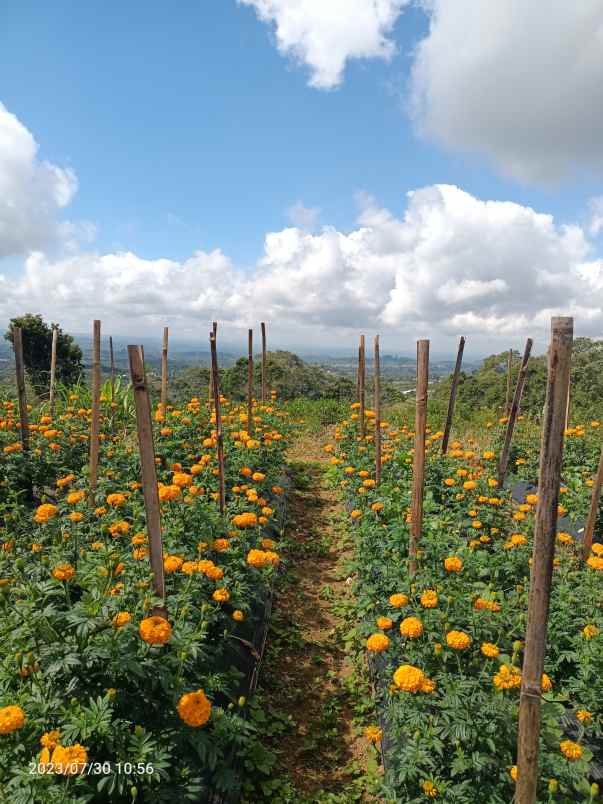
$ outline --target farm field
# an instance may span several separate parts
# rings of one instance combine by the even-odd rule
[[[56,386],[53,397],[27,405],[23,392],[0,399],[1,506],[0,601],[4,650],[0,671],[0,800],[9,802],[260,801],[291,802],[506,802],[513,799],[518,779],[518,723],[527,641],[531,565],[538,520],[541,422],[518,412],[523,373],[517,373],[513,405],[476,411],[475,420],[457,421],[451,438],[438,409],[425,419],[425,397],[381,409],[378,382],[370,407],[363,361],[359,365],[356,401],[280,399],[270,389],[265,349],[254,374],[251,349],[245,402],[231,402],[219,392],[220,373],[194,397],[169,403],[165,358],[159,399],[150,400],[139,347],[130,347],[133,384],[99,378],[99,361],[93,363],[92,385]],[[556,507],[555,549],[543,673],[539,682],[537,801],[596,802],[603,779],[603,573],[603,521],[595,519],[592,547],[583,551],[584,526],[599,483],[600,421],[573,422],[566,428]],[[509,468],[502,483],[499,465],[507,443]],[[424,465],[416,462],[425,438]]]

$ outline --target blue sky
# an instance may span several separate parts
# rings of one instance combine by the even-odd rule
[[[455,147],[430,135],[420,136],[408,113],[409,79],[418,44],[429,36],[430,17],[417,5],[405,8],[385,34],[396,50],[392,59],[349,58],[342,83],[326,91],[309,85],[312,65],[278,51],[278,9],[288,3],[275,0],[273,22],[259,20],[255,8],[228,0],[184,0],[177,4],[56,1],[50,4],[21,0],[6,0],[0,13],[0,100],[40,144],[37,158],[74,171],[79,187],[58,218],[94,224],[96,235],[78,249],[100,255],[130,251],[143,261],[167,258],[180,264],[198,250],[208,253],[218,249],[231,260],[237,271],[252,275],[265,252],[264,237],[292,226],[287,210],[296,202],[320,210],[314,233],[327,226],[349,235],[367,203],[358,201],[358,192],[373,196],[375,206],[403,220],[407,191],[438,185],[453,185],[481,201],[509,201],[554,216],[555,226],[573,222],[587,230],[592,199],[600,196],[600,174],[586,165],[570,166],[570,176],[528,180],[495,167],[496,158],[468,144]],[[10,252],[0,263],[0,272],[17,278],[28,255]],[[54,240],[42,249],[49,259],[59,259],[62,243]],[[598,256],[598,238],[592,237],[590,259]]]

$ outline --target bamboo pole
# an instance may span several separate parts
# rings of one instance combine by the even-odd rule
[[[601,490],[603,486],[603,445],[602,447],[598,467],[595,479],[593,483],[589,513],[583,535],[583,558],[585,561],[589,558],[593,540],[593,534],[597,519]]]
[[[364,441],[366,436],[365,403],[365,335],[360,335],[359,360],[359,398],[360,406],[359,410],[360,424],[360,433],[362,441]]]
[[[571,403],[571,366],[568,374],[567,397],[565,415],[565,429],[568,429],[570,425]]]
[[[531,338],[528,338],[526,344],[518,377],[506,430],[504,443],[499,462],[498,483],[501,488],[505,481],[508,468],[510,449],[522,395],[527,377],[527,371],[529,359],[533,342]]]
[[[151,567],[153,575],[153,583],[155,594],[165,602],[165,588],[161,520],[152,425],[151,407],[144,364],[142,347],[129,344],[128,349],[129,362],[135,405],[143,492],[145,507],[147,533],[149,541]],[[165,606],[158,606],[152,611],[156,615],[167,617]]]
[[[115,403],[115,364],[113,344],[112,336],[109,336],[110,363],[111,371],[111,404]]]
[[[359,345],[358,350],[358,359],[356,375],[356,395],[355,400],[359,405],[360,401],[360,376],[361,354],[361,349]]]
[[[13,327],[13,344],[15,356],[16,380],[18,398],[20,421],[21,445],[23,452],[29,451],[29,424],[26,395],[25,378],[25,373],[23,353],[22,331],[20,327]]]
[[[512,366],[513,352],[511,348],[508,353],[507,362],[507,382],[506,389],[505,412],[505,416],[509,416],[511,403],[512,372]]]
[[[267,361],[266,340],[266,326],[263,321],[261,324],[262,350],[261,379],[261,399],[263,405],[266,401],[266,365]]]
[[[553,317],[551,323],[551,343],[549,355],[545,413],[542,430],[539,473],[538,502],[536,511],[525,646],[520,697],[517,754],[518,773],[516,795],[517,804],[534,804],[537,799],[541,694],[541,680],[543,671],[558,514],[558,503],[563,447],[565,413],[573,336],[573,319],[569,317]]]
[[[248,329],[248,367],[247,390],[247,430],[250,437],[253,433],[254,428],[253,417],[253,329]]]
[[[54,395],[56,371],[57,348],[58,330],[56,326],[53,326],[52,331],[51,354],[50,376],[49,393],[49,403],[50,415],[54,417]]]
[[[442,444],[442,454],[446,454],[448,447],[454,412],[455,403],[457,394],[465,342],[464,336],[461,336],[459,343],[455,367],[452,380],[445,429]]]
[[[161,389],[160,408],[163,415],[166,416],[167,404],[168,380],[168,348],[169,328],[164,326],[163,333],[162,355],[161,362]]]
[[[212,405],[214,397],[213,382],[213,375],[211,367],[211,360],[210,362],[209,384],[208,387],[208,401],[209,409],[211,410]],[[212,321],[212,332],[214,339],[217,339],[217,329],[218,325],[216,321]]]
[[[93,320],[93,347],[92,370],[92,412],[90,438],[90,451],[89,455],[90,471],[89,501],[90,505],[95,505],[98,471],[100,420],[100,386],[101,382],[100,357],[101,320]]]
[[[215,330],[210,335],[211,369],[212,383],[212,387],[214,395],[214,404],[216,424],[217,451],[219,486],[219,509],[221,514],[224,514],[225,508],[225,479],[224,452],[220,396],[218,364],[216,342],[216,335]]]
[[[381,403],[380,380],[380,356],[379,335],[376,335],[374,341],[374,401],[375,423],[374,441],[375,443],[375,479],[377,485],[381,480]]]
[[[412,579],[417,573],[417,552],[422,530],[424,479],[426,428],[429,361],[429,340],[418,340],[417,345],[417,373],[416,396],[415,435],[412,494],[411,520],[411,532],[409,544],[409,573]]]

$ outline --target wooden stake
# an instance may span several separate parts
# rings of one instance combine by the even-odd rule
[[[376,335],[374,341],[374,397],[375,429],[374,437],[375,445],[375,479],[377,485],[381,480],[381,410],[380,377],[380,358],[379,335]]]
[[[509,457],[511,444],[522,395],[527,377],[527,371],[529,359],[533,342],[531,338],[528,338],[524,352],[515,390],[506,430],[504,443],[500,458],[498,477],[498,483],[501,488],[504,484],[508,468]]]
[[[52,331],[51,356],[50,376],[49,397],[49,403],[50,415],[54,417],[54,391],[56,372],[57,346],[58,334],[58,330],[56,326],[53,326]]]
[[[211,367],[211,360],[210,363],[210,372],[209,376],[208,397],[208,401],[209,409],[211,410],[212,405],[214,397],[213,382],[213,375]],[[214,339],[217,339],[217,329],[218,325],[215,320],[212,324],[212,332]]]
[[[96,319],[93,323],[93,348],[92,371],[92,411],[90,441],[90,475],[89,502],[92,507],[95,503],[98,471],[100,421],[100,387],[101,383],[100,354],[101,321]]]
[[[565,416],[565,429],[568,429],[570,427],[571,399],[571,367],[568,375],[567,398]]]
[[[429,361],[429,340],[418,340],[417,345],[417,375],[416,398],[415,433],[412,494],[411,520],[411,532],[409,544],[409,573],[412,579],[417,573],[417,553],[422,529],[424,476],[427,406]]]
[[[164,416],[166,415],[167,403],[168,377],[168,346],[169,328],[164,326],[163,335],[162,355],[161,364],[161,390],[160,409]]]
[[[454,412],[455,403],[456,399],[465,342],[465,338],[461,336],[459,343],[455,367],[452,380],[445,429],[442,444],[442,454],[446,454],[448,446]]]
[[[149,542],[151,567],[155,594],[165,602],[164,562],[162,539],[160,509],[153,437],[151,407],[141,346],[128,345],[129,364],[135,403],[143,493],[145,505],[147,533]],[[154,614],[166,617],[168,613],[162,605],[153,609]]]
[[[593,540],[593,534],[597,519],[599,506],[599,500],[603,483],[603,447],[602,447],[597,471],[595,479],[593,483],[590,507],[587,521],[583,535],[583,558],[585,561],[589,558]]]
[[[359,362],[359,398],[360,406],[359,410],[360,424],[360,433],[362,441],[364,441],[366,436],[365,405],[365,335],[360,335]]]
[[[211,369],[212,383],[212,387],[214,395],[214,404],[216,424],[217,442],[217,451],[219,486],[219,509],[221,514],[224,514],[225,508],[225,478],[224,455],[223,437],[221,413],[218,362],[217,358],[216,337],[215,329],[210,335]]]
[[[266,326],[263,321],[261,324],[262,350],[261,379],[261,399],[263,405],[266,401],[266,364],[267,360],[266,343]]]
[[[111,373],[111,404],[113,405],[115,398],[115,365],[113,345],[112,337],[109,336],[110,361]]]
[[[538,499],[534,528],[534,537],[526,634],[520,700],[517,756],[518,774],[515,799],[518,804],[535,804],[537,793],[541,695],[541,679],[543,671],[558,514],[558,504],[563,447],[566,402],[573,336],[573,319],[569,317],[553,317],[551,344],[549,355],[545,413],[541,441]]]
[[[248,371],[247,394],[247,430],[250,437],[253,433],[254,428],[253,417],[253,329],[248,329]]]
[[[13,332],[13,344],[15,356],[16,378],[20,419],[21,445],[23,452],[29,451],[29,427],[25,381],[25,372],[23,354],[22,331],[20,327],[14,327]]]
[[[507,364],[507,384],[506,389],[505,412],[505,416],[509,416],[510,411],[511,399],[512,375],[512,366],[513,352],[511,348],[508,353]]]

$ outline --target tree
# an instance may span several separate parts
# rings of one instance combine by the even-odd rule
[[[14,344],[14,327],[20,327],[22,331],[23,357],[28,376],[36,393],[42,394],[48,391],[50,378],[50,367],[52,344],[52,329],[57,328],[57,349],[56,380],[68,385],[75,384],[83,370],[81,349],[74,341],[72,336],[64,333],[57,324],[48,325],[39,314],[29,314],[11,319],[9,328],[5,334],[5,339]]]

